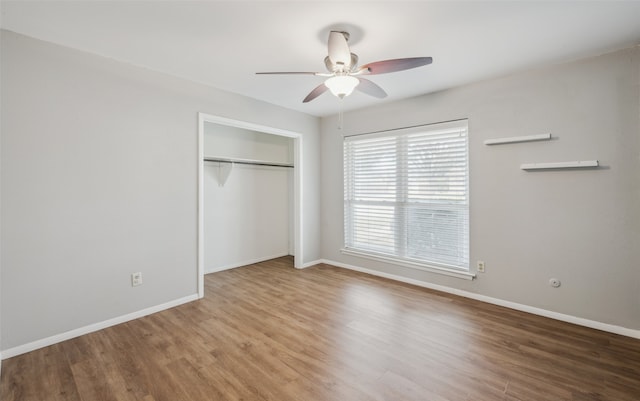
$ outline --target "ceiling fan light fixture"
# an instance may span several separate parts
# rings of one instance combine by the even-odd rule
[[[339,76],[335,76],[328,79],[324,83],[331,92],[332,94],[341,99],[351,94],[360,81],[356,78],[351,76],[345,75],[341,75]]]

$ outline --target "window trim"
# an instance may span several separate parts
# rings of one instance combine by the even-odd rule
[[[409,258],[384,253],[373,250],[364,250],[357,248],[351,248],[346,245],[346,237],[342,239],[344,245],[340,250],[342,254],[389,263],[395,265],[468,280],[472,280],[477,276],[470,266],[466,269],[462,269],[457,266],[450,266],[431,261],[413,260]],[[464,125],[467,130],[466,134],[467,160],[469,163],[469,146],[468,119],[455,120],[386,130],[344,136],[344,141],[360,139],[354,137],[364,137],[371,138],[393,136],[402,136],[421,131],[425,129],[440,127],[446,128]],[[467,164],[466,188],[468,219],[470,211],[469,173]],[[343,232],[346,235],[346,225],[346,215],[343,219]],[[469,237],[467,245],[469,253],[471,246]],[[343,193],[347,189],[343,187]],[[343,160],[345,156],[343,153]]]
[[[341,253],[346,255],[359,257],[372,260],[393,264],[399,266],[406,267],[433,273],[469,280],[473,280],[477,275],[470,270],[466,271],[457,268],[449,268],[442,266],[438,266],[432,263],[416,262],[415,263],[408,260],[399,259],[394,257],[369,251],[366,252],[349,248],[341,248]]]

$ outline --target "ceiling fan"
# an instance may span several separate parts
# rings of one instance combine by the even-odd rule
[[[341,99],[349,95],[356,89],[366,94],[382,99],[388,95],[382,88],[373,82],[361,76],[382,74],[406,70],[430,64],[432,63],[432,57],[421,57],[394,59],[374,62],[358,66],[358,56],[350,51],[348,44],[349,33],[344,31],[331,31],[328,40],[328,56],[325,57],[324,62],[328,72],[256,72],[260,75],[277,75],[281,74],[310,75],[328,77],[325,81],[310,92],[304,99],[303,103],[310,102],[328,90],[337,97]]]

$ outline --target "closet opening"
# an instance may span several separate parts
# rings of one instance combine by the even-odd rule
[[[199,113],[198,168],[199,193],[198,198],[198,287],[199,297],[204,297],[204,275],[286,255],[293,255],[295,268],[302,268],[302,207],[301,196],[302,180],[301,163],[302,135],[297,133],[207,114]]]

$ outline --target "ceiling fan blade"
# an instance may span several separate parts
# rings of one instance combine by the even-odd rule
[[[328,56],[331,61],[334,65],[341,64],[347,67],[351,66],[351,53],[349,47],[347,43],[347,38],[345,37],[345,33],[337,31],[331,31],[329,36],[328,45]]]
[[[383,98],[387,97],[387,93],[379,86],[373,82],[364,78],[359,77],[357,78],[360,82],[359,85],[354,88],[366,94],[373,96],[377,98]]]
[[[328,87],[323,83],[322,83],[311,91],[306,97],[303,101],[304,104],[313,100],[328,90]]]
[[[432,63],[432,57],[417,57],[413,58],[394,59],[374,62],[361,66],[359,70],[364,74],[374,75],[375,74],[381,74],[406,70],[430,64]]]
[[[259,75],[316,75],[320,73],[312,72],[257,72],[254,74]]]

